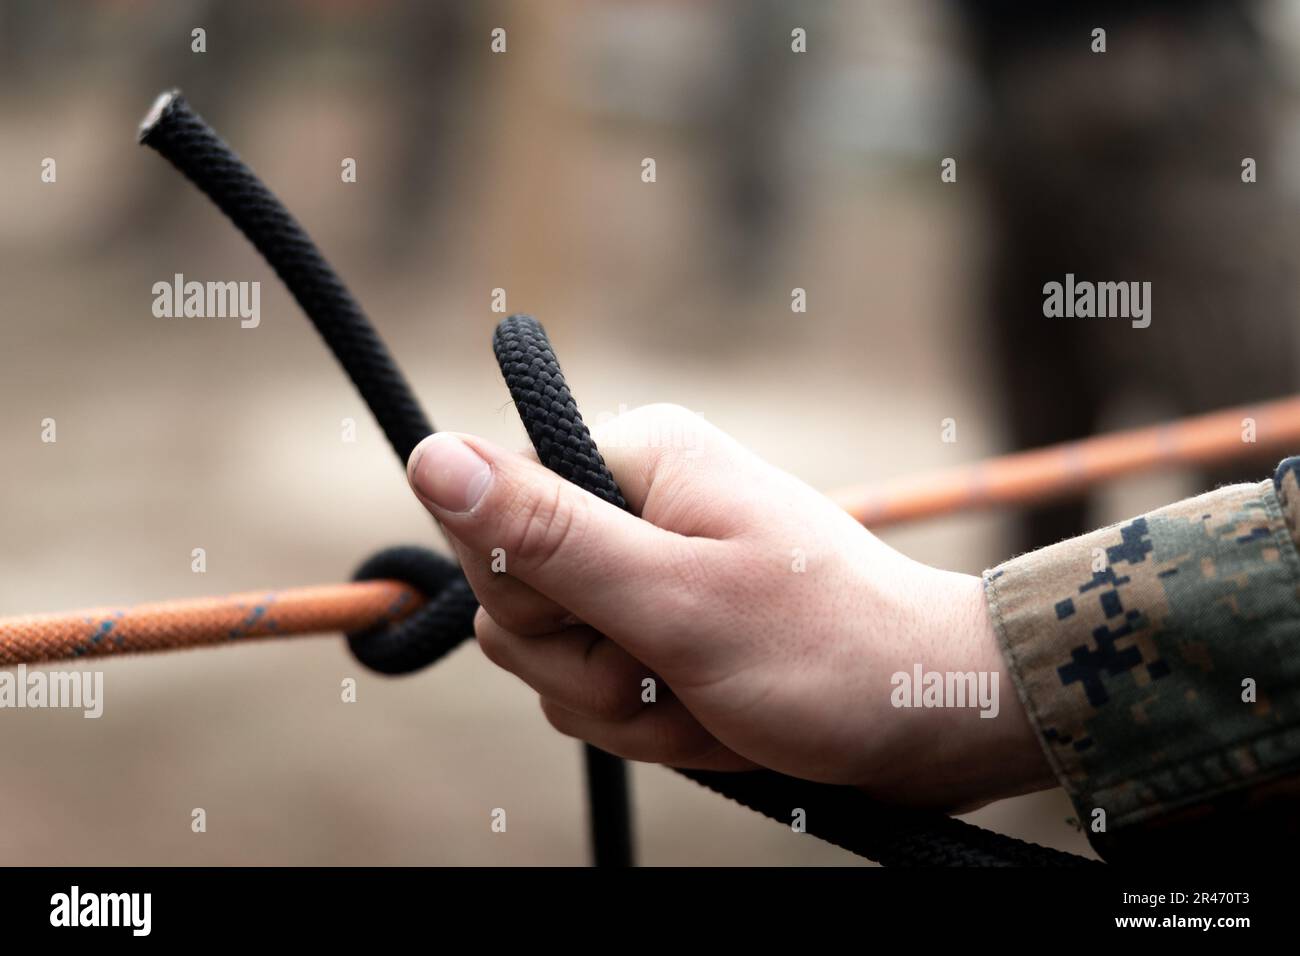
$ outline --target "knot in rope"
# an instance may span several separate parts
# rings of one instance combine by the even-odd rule
[[[347,640],[351,652],[360,663],[377,672],[390,675],[410,673],[435,662],[471,635],[478,602],[459,567],[449,559],[427,548],[416,546],[395,546],[372,555],[354,573],[353,580],[396,580],[413,586],[426,599],[415,612],[363,631],[348,633]]]

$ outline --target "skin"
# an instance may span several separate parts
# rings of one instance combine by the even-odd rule
[[[474,625],[484,655],[538,692],[544,715],[556,729],[626,758],[681,767],[738,770],[762,766],[806,779],[858,786],[881,800],[958,811],[1055,783],[998,648],[979,578],[924,566],[891,549],[815,490],[763,461],[699,417],[675,406],[652,405],[626,413],[592,432],[637,518],[577,488],[525,456],[472,436],[447,432],[428,437],[412,454],[407,470],[413,492],[446,529],[482,607]],[[979,718],[977,709],[893,707],[891,675],[920,663],[926,671],[996,672],[1000,710],[994,719]],[[644,679],[656,681],[656,701],[643,703]],[[505,555],[506,573],[492,570],[494,552]]]

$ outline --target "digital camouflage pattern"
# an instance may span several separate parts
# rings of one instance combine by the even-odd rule
[[[1300,789],[1300,457],[1282,462],[1273,481],[1228,486],[1011,560],[984,574],[990,611],[1014,682],[1053,768],[1070,795],[1096,849],[1109,859],[1134,855],[1135,847],[1162,853],[1190,840],[1203,848],[1221,840],[1226,851],[1253,833],[1274,838],[1296,832],[1296,801]]]

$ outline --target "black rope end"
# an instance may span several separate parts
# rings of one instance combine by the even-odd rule
[[[139,126],[137,141],[141,144],[146,144],[149,138],[159,126],[165,117],[171,114],[175,110],[183,108],[185,101],[183,96],[177,87],[159,94]]]

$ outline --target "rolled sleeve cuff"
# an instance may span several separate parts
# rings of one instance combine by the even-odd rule
[[[1069,795],[1094,846],[1106,856],[1120,835],[1222,801],[1223,795],[1253,789],[1274,791],[1278,779],[1300,774],[1300,560],[1296,546],[1299,468],[1283,463],[1274,481],[1229,486],[1008,561],[984,574],[989,609],[1013,680],[1050,763]]]

